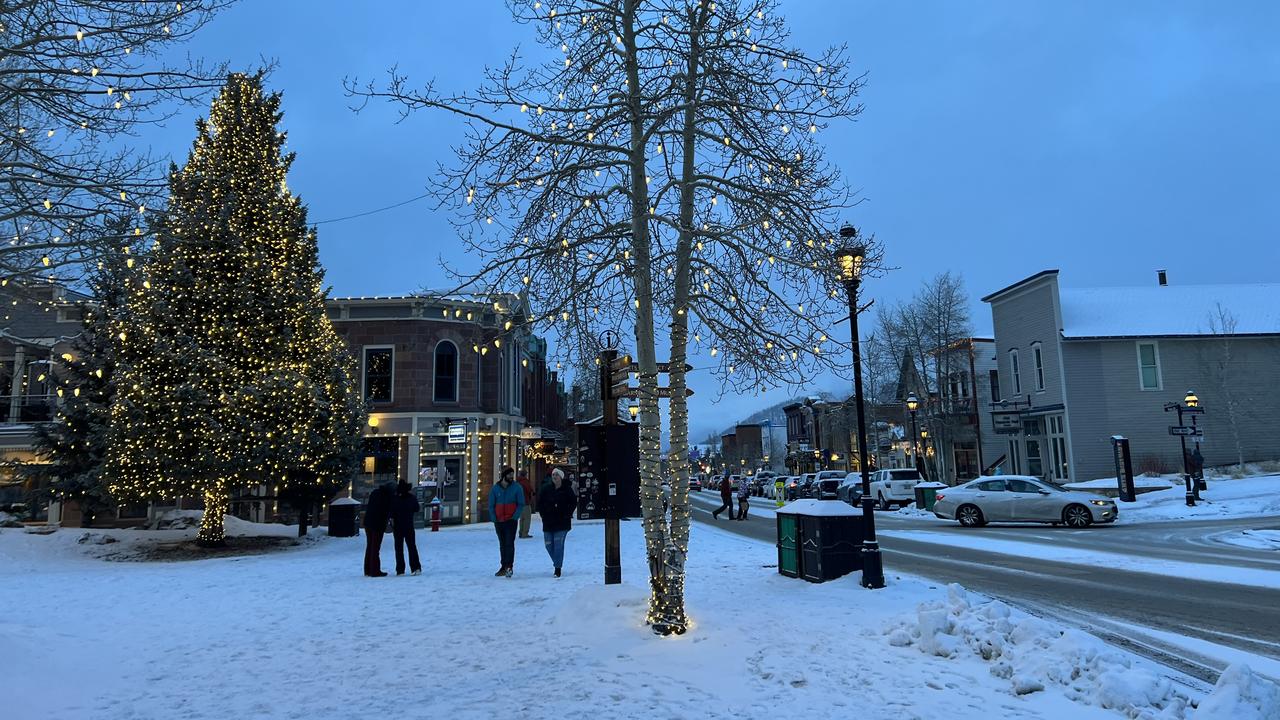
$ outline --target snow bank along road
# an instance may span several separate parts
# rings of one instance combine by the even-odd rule
[[[1156,574],[1172,560],[1212,567],[1206,576],[1227,577],[1231,567],[1280,572],[1280,558],[1272,551],[1236,547],[1213,541],[1212,536],[1245,528],[1280,529],[1280,520],[1253,519],[1159,523],[1074,530],[1038,526],[965,529],[949,524],[893,517],[890,513],[877,515],[887,574],[895,570],[960,584],[1042,614],[1083,626],[1106,638],[1211,683],[1232,658],[1244,653],[1264,658],[1254,669],[1272,677],[1280,677],[1280,589],[1215,582],[1202,577]],[[1034,542],[1055,547],[1126,553],[1154,559],[1151,572],[1138,571],[1136,562],[1117,569],[1009,553],[1010,546],[1035,552]],[[742,522],[710,519],[710,509],[701,498],[695,500],[695,519],[770,543],[777,542],[774,518],[755,518]],[[951,534],[964,540],[965,547],[947,545]],[[991,538],[993,549],[981,549],[977,538]],[[893,536],[898,531],[928,530],[905,537]]]

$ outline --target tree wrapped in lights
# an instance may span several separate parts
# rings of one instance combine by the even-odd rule
[[[285,185],[293,154],[281,154],[286,135],[278,131],[280,96],[263,93],[261,76],[231,75],[206,120],[197,121],[197,137],[184,168],[170,170],[171,200],[167,213],[155,226],[156,242],[140,283],[132,288],[128,316],[116,325],[119,346],[117,395],[112,407],[108,470],[113,494],[124,497],[157,498],[194,494],[204,497],[205,511],[197,541],[213,546],[223,542],[222,518],[232,491],[253,484],[274,484],[281,492],[296,493],[290,485],[311,477],[318,488],[345,482],[354,471],[364,408],[355,389],[355,364],[324,314],[325,291],[313,232],[306,226],[306,209]]]
[[[642,507],[652,590],[648,620],[658,632],[683,632],[687,625],[682,592],[690,513],[688,494],[688,419],[683,368],[690,343],[717,359],[720,377],[751,389],[804,377],[838,363],[839,352],[827,352],[831,322],[843,314],[826,307],[836,283],[830,239],[838,210],[851,202],[835,171],[823,164],[815,136],[828,122],[857,114],[852,101],[861,80],[847,77],[840,49],[815,59],[785,47],[786,33],[770,2],[688,2],[645,0],[542,2],[511,2],[516,21],[533,25],[541,43],[560,55],[526,70],[515,54],[473,95],[445,96],[430,87],[416,92],[394,71],[386,89],[348,87],[354,94],[397,101],[407,110],[442,109],[465,117],[471,130],[454,166],[440,169],[439,199],[461,215],[460,228],[473,253],[487,260],[482,270],[464,281],[523,286],[572,357],[585,335],[609,328],[634,328],[640,399]],[[662,514],[656,344],[671,343],[671,452],[675,474],[671,522]],[[670,317],[670,325],[657,327],[657,313]]]
[[[127,146],[129,137],[147,124],[164,121],[178,106],[201,99],[225,80],[225,69],[188,60],[174,65],[158,59],[201,29],[230,0],[188,0],[184,2],[138,2],[134,0],[8,0],[0,3],[0,188],[0,220],[7,229],[0,247],[0,278],[76,281],[84,268],[92,269],[98,256],[118,251],[125,239],[109,219],[136,216],[164,200],[164,166]],[[139,221],[122,228],[127,234]]]
[[[80,507],[82,527],[91,527],[96,516],[115,505],[102,474],[107,448],[111,400],[114,396],[115,338],[111,329],[121,318],[134,265],[134,254],[128,245],[115,252],[101,256],[89,282],[95,300],[81,304],[84,330],[70,342],[69,350],[54,361],[53,373],[61,403],[53,422],[36,425],[33,447],[39,462],[22,465],[24,475],[47,481],[51,497],[62,502],[74,501]],[[115,231],[123,233],[128,229],[117,225]]]

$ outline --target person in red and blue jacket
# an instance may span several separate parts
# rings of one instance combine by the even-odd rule
[[[501,473],[500,481],[492,487],[489,496],[489,510],[499,539],[501,559],[501,565],[495,576],[512,577],[514,560],[515,542],[519,519],[525,503],[523,487],[514,482],[515,471],[507,466]]]

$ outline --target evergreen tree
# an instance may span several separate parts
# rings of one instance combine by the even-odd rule
[[[37,424],[33,449],[41,462],[24,465],[23,472],[28,476],[47,480],[51,497],[62,502],[75,501],[80,509],[82,527],[91,527],[96,516],[115,505],[101,474],[106,452],[109,406],[114,394],[114,337],[111,326],[118,321],[125,304],[126,290],[134,260],[129,248],[103,255],[90,279],[90,286],[97,300],[81,304],[85,323],[82,332],[73,339],[68,352],[55,359],[55,374],[58,380],[61,405],[52,423]],[[126,232],[123,227],[114,227],[115,235],[123,237]]]
[[[280,96],[263,94],[261,76],[232,75],[211,109],[209,120],[197,121],[197,137],[183,169],[170,168],[170,207],[155,227],[156,242],[142,282],[130,295],[128,318],[119,324],[118,394],[112,406],[107,469],[113,494],[126,497],[154,498],[201,494],[206,508],[197,541],[205,546],[223,543],[222,519],[232,490],[259,483],[274,484],[283,492],[299,481],[319,490],[344,482],[353,473],[364,410],[355,388],[355,364],[324,313],[325,293],[314,232],[307,228],[305,206],[287,189],[286,176],[294,155],[281,153],[286,134],[278,131]]]

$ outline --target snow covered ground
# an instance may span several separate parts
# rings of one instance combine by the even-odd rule
[[[0,625],[0,686],[7,718],[308,718],[394,717],[737,718],[1022,718],[1086,720],[1129,717],[1168,720],[1273,720],[1280,715],[1280,698],[1275,685],[1236,666],[1207,698],[1181,688],[1159,668],[1081,632],[1049,623],[962,589],[891,575],[885,591],[862,590],[855,576],[820,586],[779,576],[774,546],[700,524],[694,526],[687,589],[694,626],[684,637],[656,638],[644,627],[645,585],[639,522],[622,526],[624,585],[602,586],[602,526],[579,523],[569,535],[565,577],[556,579],[539,540],[518,541],[515,578],[495,578],[497,543],[488,525],[418,534],[426,570],[422,577],[365,578],[359,574],[363,539],[323,538],[268,554],[179,562],[106,562],[98,556],[138,557],[142,546],[191,536],[194,530],[110,531],[89,534],[65,528],[46,536],[0,528],[0,605],[8,609]],[[389,542],[383,550],[384,568],[392,563]]]
[[[1280,516],[1280,475],[1273,474],[1239,479],[1217,477],[1207,479],[1207,490],[1201,492],[1202,499],[1194,508],[1185,505],[1185,486],[1180,485],[1164,490],[1139,494],[1134,503],[1119,503],[1120,514],[1117,523],[1154,522],[1181,520],[1199,520],[1247,517]]]

